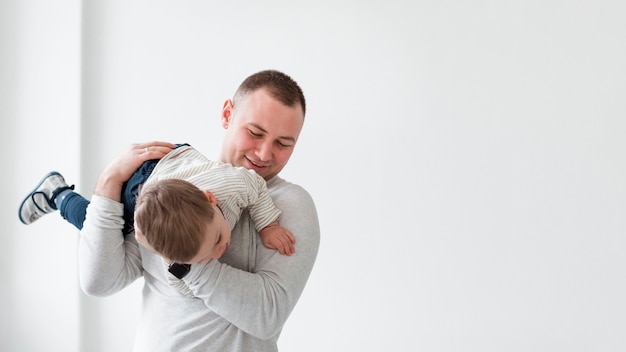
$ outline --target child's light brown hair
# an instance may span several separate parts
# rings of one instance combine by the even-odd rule
[[[152,248],[164,257],[173,261],[182,263],[187,262],[197,254],[204,239],[208,225],[214,220],[214,208],[204,192],[189,182],[179,179],[167,179],[144,185],[139,192],[135,208],[135,224]]]

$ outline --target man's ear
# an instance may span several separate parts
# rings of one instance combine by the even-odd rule
[[[213,193],[207,190],[204,191],[204,192],[211,204],[216,205],[217,205],[217,201]]]
[[[227,129],[230,123],[231,117],[232,119],[234,105],[231,99],[228,99],[224,102],[221,115],[222,123],[223,128]]]

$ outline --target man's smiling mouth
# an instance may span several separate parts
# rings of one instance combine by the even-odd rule
[[[260,164],[256,162],[255,162],[250,159],[246,157],[245,157],[247,161],[255,167],[261,169],[265,168],[269,165]]]

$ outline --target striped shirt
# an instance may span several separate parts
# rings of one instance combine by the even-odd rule
[[[235,226],[244,209],[248,208],[256,229],[259,231],[279,218],[281,211],[275,206],[267,192],[267,188],[265,180],[253,171],[240,167],[235,167],[229,164],[210,160],[190,146],[183,146],[173,150],[160,160],[146,182],[147,184],[161,180],[174,178],[188,181],[202,190],[208,190],[213,193],[231,229]]]

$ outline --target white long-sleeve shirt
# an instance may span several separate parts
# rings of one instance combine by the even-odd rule
[[[305,190],[276,176],[267,182],[267,189],[274,203],[282,212],[280,223],[296,236],[295,253],[290,256],[281,255],[278,251],[264,247],[247,210],[243,213],[233,229],[229,248],[219,261],[214,259],[208,263],[192,265],[191,271],[184,279],[197,298],[186,297],[169,285],[163,269],[161,257],[138,245],[132,233],[125,237],[121,236],[123,225],[123,204],[94,195],[87,210],[87,218],[81,233],[79,247],[79,272],[81,288],[90,295],[104,296],[116,293],[140,277],[144,276],[143,305],[135,343],[135,351],[179,351],[264,352],[277,351],[277,341],[284,324],[299,298],[313,267],[319,246],[320,230],[314,202]]]

